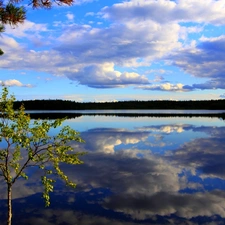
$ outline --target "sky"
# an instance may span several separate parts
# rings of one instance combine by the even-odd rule
[[[76,0],[72,6],[60,6],[54,5],[51,10],[27,8],[27,17],[24,23],[16,27],[7,26],[5,31],[0,38],[0,47],[5,53],[0,59],[0,83],[8,86],[10,91],[18,100],[39,99],[58,99],[71,100],[79,102],[94,102],[140,100],[198,100],[225,99],[225,0],[92,0]]]

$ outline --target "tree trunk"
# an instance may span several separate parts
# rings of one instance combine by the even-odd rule
[[[12,184],[10,183],[6,184],[8,185],[7,195],[8,199],[8,212],[7,225],[11,225],[12,217]]]

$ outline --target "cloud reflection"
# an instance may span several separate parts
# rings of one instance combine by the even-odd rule
[[[114,153],[115,151],[115,147],[122,144],[126,145],[131,144],[138,144],[139,142],[143,142],[148,138],[149,134],[149,132],[145,131],[142,132],[124,129],[102,128],[95,128],[97,129],[92,129],[82,133],[82,135],[85,139],[86,144],[81,146],[81,147],[86,148],[83,150],[88,151],[100,152],[109,153]]]
[[[192,168],[192,171],[201,171],[201,177],[215,177],[225,179],[225,151],[224,147],[225,143],[225,131],[224,127],[207,127],[201,126],[203,127],[194,128],[193,131],[199,131],[207,133],[210,137],[205,138],[201,138],[195,139],[190,142],[185,143],[185,144],[173,152],[171,154],[168,158],[177,164],[181,165],[186,168]]]
[[[165,124],[142,126],[137,125],[135,129],[101,128],[95,128],[81,132],[82,138],[86,140],[86,144],[71,143],[78,151],[89,151],[82,159],[85,163],[79,166],[62,165],[63,171],[79,185],[75,190],[63,187],[59,181],[52,197],[52,207],[47,209],[38,206],[41,189],[39,179],[39,174],[33,173],[28,182],[20,181],[14,190],[15,203],[17,202],[27,210],[27,218],[23,218],[24,224],[77,224],[81,225],[108,224],[123,224],[127,225],[140,224],[199,224],[199,219],[204,218],[200,224],[223,224],[225,216],[225,172],[224,127],[196,125],[186,123],[182,124]],[[170,147],[162,154],[152,150],[150,143],[152,140]],[[171,142],[162,141],[166,138],[175,137],[175,141]],[[0,193],[3,193],[4,186],[0,186]],[[31,210],[38,207],[37,213]],[[203,136],[193,136],[197,133]],[[161,149],[160,144],[157,149]]]
[[[123,194],[111,197],[103,204],[108,208],[131,215],[134,219],[143,220],[152,217],[156,215],[167,216],[175,213],[178,217],[189,218],[200,216],[211,216],[215,214],[218,214],[225,218],[225,193],[221,191],[213,191],[210,193],[183,194],[178,194],[167,192],[157,192],[152,195],[131,195]]]

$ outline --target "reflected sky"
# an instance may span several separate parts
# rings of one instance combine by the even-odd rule
[[[77,224],[81,225],[122,224],[128,225],[141,224],[225,224],[225,122],[218,118],[190,118],[186,117],[156,118],[149,117],[125,118],[113,116],[84,116],[66,121],[64,125],[69,125],[80,132],[85,143],[70,142],[76,150],[89,152],[81,158],[85,164],[73,166],[62,165],[62,168],[69,177],[78,184],[76,190],[65,186],[61,181],[57,181],[55,191],[51,196],[51,207],[45,208],[41,196],[42,186],[39,178],[41,174],[34,169],[28,181],[21,179],[15,184],[13,196],[14,216],[14,224],[43,224],[47,225],[58,224]],[[5,218],[5,185],[0,185],[0,217]]]

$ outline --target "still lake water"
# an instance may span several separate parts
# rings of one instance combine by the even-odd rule
[[[225,224],[225,120],[218,117],[184,117],[159,117],[151,116],[129,117],[98,115],[84,115],[64,121],[64,125],[68,125],[81,133],[81,137],[86,141],[82,144],[72,143],[75,149],[89,153],[82,157],[83,165],[68,166],[62,165],[63,170],[78,184],[77,189],[66,188],[59,180],[51,197],[51,204],[50,208],[45,208],[41,195],[42,188],[37,170],[31,172],[28,182],[22,179],[15,185],[13,195],[14,199],[13,204],[14,215],[13,224],[52,225],[103,225],[114,224],[123,225],[148,224]],[[0,185],[0,216],[4,219],[5,211],[5,187]]]

